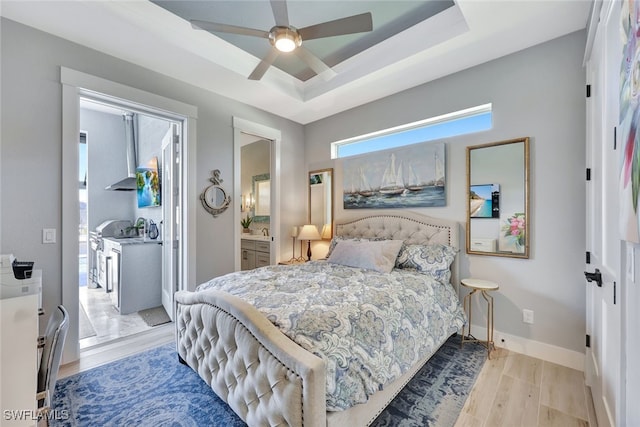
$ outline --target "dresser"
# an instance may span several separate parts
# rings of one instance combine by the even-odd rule
[[[260,267],[266,266],[270,264],[270,240],[258,239],[242,238],[241,241],[241,270],[249,270]]]
[[[19,280],[15,278],[11,266],[12,255],[2,255],[0,277],[0,375],[2,379],[0,383],[0,426],[36,426],[36,399],[38,360],[37,342],[39,333],[39,313],[41,305],[42,270],[33,270],[31,278]]]

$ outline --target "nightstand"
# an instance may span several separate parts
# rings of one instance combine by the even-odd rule
[[[476,342],[486,346],[489,360],[491,356],[491,351],[495,349],[493,337],[494,328],[493,307],[493,297],[487,292],[498,290],[499,286],[494,282],[486,280],[471,278],[466,278],[461,280],[461,284],[466,287],[471,289],[470,293],[464,297],[463,306],[468,318],[468,330],[466,334],[467,327],[463,325],[462,334],[461,346],[466,342]],[[484,298],[487,303],[487,340],[481,340],[477,339],[471,335],[472,309],[472,301],[473,295],[478,292]]]

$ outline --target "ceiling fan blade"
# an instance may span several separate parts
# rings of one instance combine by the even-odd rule
[[[267,55],[257,66],[249,76],[248,79],[253,80],[260,80],[277,57],[279,53],[278,49],[272,48]]]
[[[287,4],[285,0],[270,0],[271,6],[274,15],[276,26],[282,26],[289,27],[289,22]]]
[[[191,20],[190,23],[194,29],[199,29],[208,31],[230,33],[251,36],[264,38],[268,38],[269,34],[267,31],[231,25],[216,23],[205,21],[195,20]]]
[[[373,27],[372,24],[372,17],[370,11],[362,14],[356,15],[322,23],[306,27],[298,30],[303,40],[308,40],[327,37],[371,31]]]
[[[327,81],[331,79],[337,75],[337,73],[316,56],[306,49],[302,47],[298,47],[294,52],[319,76],[324,80]]]

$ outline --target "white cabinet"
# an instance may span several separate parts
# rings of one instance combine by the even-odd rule
[[[15,279],[11,267],[6,268],[4,262],[0,278],[0,375],[1,379],[0,392],[0,426],[36,426],[36,402],[35,398],[37,386],[38,352],[37,345],[40,301],[41,295],[41,270],[33,270],[31,278],[22,280]]]
[[[108,275],[109,287],[113,304],[119,310],[120,314],[128,314],[149,308],[161,306],[162,248],[161,243],[157,241],[145,241],[140,238],[120,239],[104,238],[104,245],[105,251],[111,258]]]
[[[270,242],[268,241],[247,239],[241,239],[241,270],[249,270],[260,267],[270,265]]]

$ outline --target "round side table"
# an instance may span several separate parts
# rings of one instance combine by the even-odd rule
[[[461,280],[461,284],[466,287],[471,289],[471,292],[464,297],[463,306],[468,318],[468,330],[466,334],[467,325],[463,325],[461,346],[466,342],[475,342],[486,346],[488,353],[488,358],[491,359],[491,351],[495,349],[493,337],[494,320],[493,317],[493,297],[487,292],[498,290],[499,286],[494,282],[486,280],[471,278],[466,278]],[[471,333],[472,304],[471,304],[473,295],[478,292],[484,298],[487,303],[487,340],[482,340],[476,339]]]

